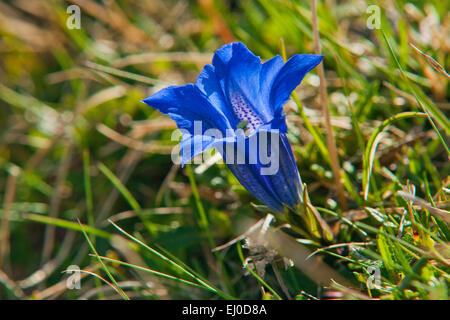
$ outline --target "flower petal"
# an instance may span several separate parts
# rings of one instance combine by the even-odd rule
[[[302,201],[302,188],[300,176],[287,138],[285,134],[280,132],[277,128],[269,124],[261,127],[250,136],[237,136],[222,142],[224,144],[216,143],[216,147],[221,154],[227,165],[243,186],[254,196],[273,210],[282,213],[285,205],[293,208]],[[266,142],[261,146],[261,140]]]
[[[262,66],[260,58],[256,56],[242,43],[230,43],[217,50],[213,58],[213,65],[215,69],[216,76],[224,95],[227,100],[228,104],[232,109],[237,107],[235,101],[239,101],[241,104],[245,104],[245,113],[249,113],[248,107],[263,123],[272,120],[273,116],[270,107],[267,103],[261,103],[260,90],[260,83]],[[235,115],[239,110],[234,110]],[[249,116],[254,119],[254,114]]]
[[[278,134],[278,143],[279,147],[275,150],[279,163],[279,168],[277,173],[273,175],[266,175],[270,185],[277,186],[274,190],[277,195],[282,201],[286,205],[293,208],[302,200],[302,188],[301,181],[297,166],[289,143],[285,134]],[[270,151],[270,144],[269,149]]]
[[[315,67],[322,61],[323,57],[322,55],[306,54],[298,54],[293,56],[286,62],[277,75],[277,76],[273,83],[270,94],[270,104],[276,117],[282,114],[283,106],[288,100],[291,93],[300,83],[306,74]]]
[[[214,144],[218,142],[215,137],[200,135],[184,137],[183,138],[180,143],[181,163],[182,167],[190,161],[191,159],[207,150],[214,148]]]
[[[270,186],[261,184],[260,178],[259,167],[256,165],[234,164],[227,164],[228,167],[245,189],[246,189],[254,196],[263,203],[276,212],[283,212],[283,206],[281,201],[275,197],[274,193],[270,191]]]
[[[270,107],[270,96],[272,85],[278,74],[284,65],[284,61],[279,54],[263,63],[260,73],[259,92],[261,103]],[[272,116],[273,114],[272,110],[274,109],[270,108]]]
[[[197,87],[192,84],[188,84],[184,86],[172,86],[164,89],[143,100],[146,104],[157,109],[161,112],[170,116],[176,123],[179,129],[183,129],[188,130],[191,135],[203,134],[206,130],[216,128],[223,132],[227,129],[231,129],[230,122],[221,110],[212,105],[207,98]],[[201,132],[194,132],[194,121],[201,121],[202,127]]]
[[[205,96],[214,107],[222,112],[226,117],[234,129],[240,121],[236,117],[227,103],[227,100],[224,95],[221,87],[217,78],[214,66],[207,64],[199,75],[196,81],[195,85]]]
[[[272,187],[261,173],[261,166],[258,164],[249,164],[248,141],[248,137],[245,137],[245,145],[239,145],[236,137],[234,141],[224,141],[223,145],[217,147],[229,169],[235,175],[238,180],[247,191],[269,207],[277,212],[282,212],[283,208],[283,205],[281,201],[276,195]],[[244,161],[240,162],[238,159],[241,155]]]

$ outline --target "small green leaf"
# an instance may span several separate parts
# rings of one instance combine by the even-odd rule
[[[245,130],[247,126],[249,123],[249,122],[244,120],[242,121],[237,125],[237,129],[243,129]]]

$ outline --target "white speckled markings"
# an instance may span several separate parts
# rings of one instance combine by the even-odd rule
[[[247,121],[248,123],[247,127],[251,133],[264,123],[259,117],[253,110],[247,102],[243,96],[238,93],[233,93],[230,98],[230,102],[233,108],[233,110],[237,117],[241,121]]]

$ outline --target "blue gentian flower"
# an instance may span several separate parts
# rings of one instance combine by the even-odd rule
[[[279,54],[264,63],[241,43],[228,43],[215,52],[212,63],[205,66],[194,84],[189,84],[182,86],[171,86],[160,91],[143,100],[148,105],[171,117],[183,133],[181,143],[181,165],[186,164],[195,156],[214,147],[220,151],[228,167],[246,189],[263,203],[276,212],[283,212],[285,207],[294,209],[302,202],[303,192],[300,177],[290,145],[286,136],[287,130],[283,106],[288,100],[291,93],[300,83],[306,74],[321,62],[323,55],[299,54],[293,56],[285,63]],[[251,141],[264,141],[263,134],[268,136],[264,145],[266,155],[270,157],[277,156],[277,171],[267,174],[262,172],[269,167],[260,154],[261,144],[252,144]]]

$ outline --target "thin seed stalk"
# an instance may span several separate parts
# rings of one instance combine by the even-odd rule
[[[326,138],[330,156],[331,167],[335,183],[339,204],[342,210],[346,210],[348,208],[343,185],[341,179],[341,168],[339,162],[336,143],[333,130],[332,129],[329,109],[328,105],[327,92],[323,62],[318,65],[318,74],[320,79],[319,94],[323,113],[325,117]],[[318,27],[316,3],[316,0],[311,0],[312,24],[314,40],[314,48],[315,54],[321,54],[321,48]]]

